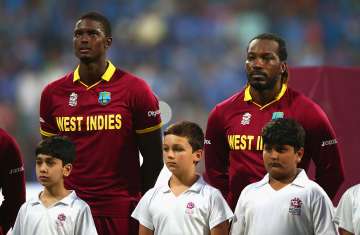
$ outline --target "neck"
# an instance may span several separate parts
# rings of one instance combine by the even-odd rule
[[[87,85],[91,85],[101,80],[101,77],[105,72],[107,68],[108,64],[106,60],[102,60],[99,62],[92,62],[88,63],[80,62],[79,70],[80,80]]]
[[[40,199],[46,207],[47,207],[61,200],[65,197],[70,194],[70,191],[68,190],[62,185],[62,188],[61,186],[45,187],[43,191],[40,196]]]
[[[173,174],[170,179],[169,182],[169,186],[173,193],[177,196],[188,189],[189,188],[196,182],[199,176],[194,172],[193,174],[177,176]]]
[[[260,90],[254,89],[251,85],[250,88],[250,94],[254,102],[262,106],[267,104],[274,100],[277,97],[281,90],[282,86],[282,83],[280,78],[275,85],[275,87],[270,89]]]
[[[275,190],[279,190],[289,184],[293,182],[299,173],[300,171],[300,169],[296,169],[296,171],[290,176],[289,176],[282,178],[275,178],[269,174],[269,183],[271,187]]]

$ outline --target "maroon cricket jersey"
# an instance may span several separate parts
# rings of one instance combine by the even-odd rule
[[[25,183],[24,168],[22,159],[20,151],[18,146],[15,140],[3,130],[0,127],[0,188],[2,189],[2,193],[4,197],[4,200],[1,205],[0,210],[0,234],[2,229],[5,234],[13,225],[15,221],[18,211],[23,203],[25,202]]]
[[[64,180],[67,188],[75,189],[78,195],[90,204],[94,216],[127,216],[128,210],[139,199],[141,188],[141,177],[139,161],[139,151],[137,141],[137,135],[153,131],[161,127],[161,121],[158,101],[146,82],[126,72],[116,68],[109,61],[109,66],[99,82],[89,87],[82,83],[79,76],[78,68],[73,72],[51,83],[43,90],[40,105],[40,131],[42,135],[49,136],[57,134],[68,136],[76,145],[77,155],[70,176]]]
[[[249,87],[218,104],[212,111],[208,119],[205,146],[205,177],[210,184],[220,189],[231,207],[235,208],[239,196],[243,188],[251,183],[261,180],[266,173],[262,156],[263,144],[261,134],[261,130],[266,123],[273,119],[285,117],[297,120],[304,128],[306,132],[305,153],[299,167],[308,169],[311,158],[316,166],[316,180],[332,198],[344,179],[343,165],[334,131],[326,115],[320,107],[308,98],[284,84],[281,91],[275,100],[261,107],[253,102],[249,91]]]

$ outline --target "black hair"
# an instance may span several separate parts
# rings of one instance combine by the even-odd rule
[[[78,18],[78,20],[88,19],[96,21],[101,23],[103,27],[104,31],[106,37],[110,37],[112,36],[111,27],[110,21],[103,15],[97,12],[88,12]]]
[[[35,150],[36,157],[40,154],[48,155],[55,158],[61,159],[64,165],[65,165],[74,161],[76,157],[76,153],[75,144],[66,137],[64,136],[52,136],[41,141],[37,146]]]
[[[204,134],[202,128],[197,124],[193,122],[187,121],[182,121],[174,124],[168,127],[164,132],[164,136],[171,134],[174,135],[187,138],[190,145],[191,145],[193,152],[200,149],[203,149],[204,145]]]
[[[275,146],[284,145],[289,145],[293,147],[296,152],[302,147],[304,147],[305,141],[305,131],[301,125],[296,121],[292,119],[284,118],[280,118],[271,121],[266,124],[262,131],[262,136],[264,145],[267,145],[271,147]]]

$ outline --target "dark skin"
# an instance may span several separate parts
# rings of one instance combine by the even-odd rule
[[[248,47],[246,63],[246,70],[248,78],[248,82],[250,85],[250,93],[253,99],[253,101],[261,106],[265,105],[274,100],[281,90],[282,84],[282,74],[287,68],[286,62],[280,60],[278,53],[278,44],[276,41],[263,39],[256,39],[251,41]]]
[[[82,19],[77,22],[74,29],[73,44],[75,55],[80,61],[79,69],[80,81],[85,85],[90,86],[101,81],[101,77],[106,71],[108,64],[106,58],[106,52],[110,47],[112,42],[112,38],[106,35],[103,25],[99,22],[91,19]],[[141,168],[142,180],[142,193],[145,193],[149,189],[153,187],[160,172],[163,166],[162,155],[162,138],[161,129],[142,134],[137,134],[139,148],[144,160]],[[47,137],[42,136],[43,139]]]

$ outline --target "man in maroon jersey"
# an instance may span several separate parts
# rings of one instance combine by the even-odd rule
[[[0,127],[0,188],[4,197],[4,201],[1,203],[0,210],[0,235],[6,234],[8,230],[12,227],[15,221],[18,211],[20,207],[25,201],[25,185],[24,168],[22,158],[17,144],[13,138],[2,129]]]
[[[138,223],[129,216],[138,202],[140,195],[152,187],[163,165],[162,158],[161,121],[158,101],[148,85],[142,80],[129,73],[115,67],[106,57],[106,53],[112,42],[110,23],[105,17],[97,13],[91,12],[80,17],[75,26],[73,38],[73,43],[76,57],[80,60],[80,64],[74,71],[51,83],[43,90],[40,105],[40,116],[41,134],[43,138],[54,135],[67,135],[77,146],[77,155],[71,176],[66,179],[65,184],[67,188],[76,190],[77,194],[90,205],[98,233],[103,235],[138,234]],[[144,159],[141,169],[139,162],[139,149]]]
[[[320,184],[332,199],[344,179],[343,165],[334,131],[326,115],[320,107],[308,98],[287,86],[288,70],[286,62],[287,52],[284,40],[272,34],[261,34],[252,39],[249,43],[247,50],[246,69],[249,84],[244,89],[217,105],[211,112],[207,122],[205,153],[205,177],[209,183],[220,189],[232,208],[234,208],[242,189],[249,184],[260,180],[266,173],[262,157],[263,144],[261,136],[261,129],[269,120],[285,117],[295,119],[303,126],[306,132],[305,154],[299,167],[308,169],[311,159],[316,165],[316,182]]]

